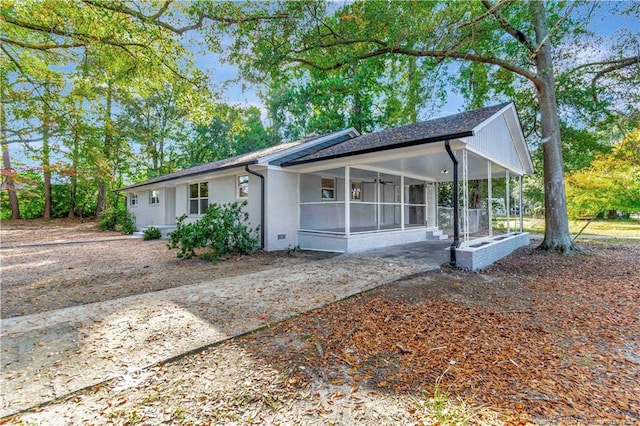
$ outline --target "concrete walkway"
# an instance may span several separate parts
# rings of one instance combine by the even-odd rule
[[[0,356],[2,363],[0,417],[9,415],[113,378],[127,376],[148,366],[247,332],[416,273],[436,269],[446,260],[446,247],[449,243],[445,241],[413,244],[379,250],[357,255],[345,255],[288,268],[281,268],[102,302],[2,320]]]

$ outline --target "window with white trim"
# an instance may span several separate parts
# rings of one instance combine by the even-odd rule
[[[138,200],[138,193],[130,193],[129,196],[129,200],[130,200],[129,204],[133,207],[138,205],[139,201]]]
[[[336,179],[334,178],[321,178],[321,200],[334,200],[337,198],[335,197]]]
[[[160,191],[158,190],[152,190],[150,191],[149,200],[149,204],[152,205],[156,205],[160,204]]]
[[[189,214],[195,215],[199,215],[204,214],[209,205],[208,192],[208,182],[200,182],[200,183],[189,184]]]
[[[237,192],[237,198],[241,199],[245,199],[248,198],[249,194],[249,176],[247,175],[239,175],[236,180]]]

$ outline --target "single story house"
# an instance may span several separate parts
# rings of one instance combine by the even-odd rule
[[[247,201],[246,209],[252,228],[260,225],[262,246],[267,251],[281,250],[298,246],[303,249],[351,253],[391,245],[421,241],[439,235],[437,208],[437,186],[439,182],[460,182],[466,189],[468,180],[504,177],[521,177],[534,171],[514,103],[507,103],[363,135],[353,128],[282,144],[258,151],[200,165],[121,188],[127,195],[127,203],[139,229],[148,226],[171,229],[180,215],[187,215],[189,220],[197,220],[211,203],[223,204],[238,201]],[[455,251],[475,244],[464,231],[466,202],[459,208],[455,196],[455,226],[452,260],[455,264]],[[462,228],[463,239],[458,238]]]

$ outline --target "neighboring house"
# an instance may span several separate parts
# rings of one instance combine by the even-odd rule
[[[263,247],[269,251],[298,246],[304,249],[345,252],[356,252],[371,248],[424,240],[438,231],[437,202],[437,182],[451,182],[458,170],[465,187],[468,180],[515,176],[533,173],[533,167],[514,104],[508,103],[364,135],[352,128],[275,146],[255,152],[189,168],[129,186],[120,190],[127,193],[128,208],[134,215],[138,229],[149,225],[169,227],[176,224],[176,217],[186,214],[189,220],[197,220],[211,203],[247,202],[246,210],[252,227],[261,226]],[[463,245],[470,241],[465,234]]]

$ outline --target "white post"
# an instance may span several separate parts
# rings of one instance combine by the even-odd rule
[[[506,229],[508,234],[510,231],[510,196],[509,198],[510,193],[509,184],[510,177],[509,176],[509,172],[507,169],[506,174],[506,180],[505,199],[506,211],[507,225]]]
[[[462,152],[463,184],[463,228],[463,244],[467,246],[469,239],[469,211],[468,200],[469,196],[468,191],[468,151],[464,148]]]
[[[345,178],[344,186],[345,200],[345,216],[344,220],[345,232],[345,236],[349,237],[350,233],[350,205],[351,191],[350,172],[350,168],[347,164],[345,167],[345,174],[344,172]]]
[[[404,179],[404,175],[400,175],[400,199],[401,209],[400,213],[401,229],[404,230],[405,228],[405,194]]]
[[[523,232],[523,180],[523,175],[519,175],[519,187],[520,191],[519,204],[519,210],[520,228],[520,232]]]
[[[489,159],[487,162],[487,167],[488,189],[488,203],[487,201],[488,209],[489,232],[489,237],[493,236],[492,217],[493,219],[492,206],[492,185],[491,166],[491,162]]]

